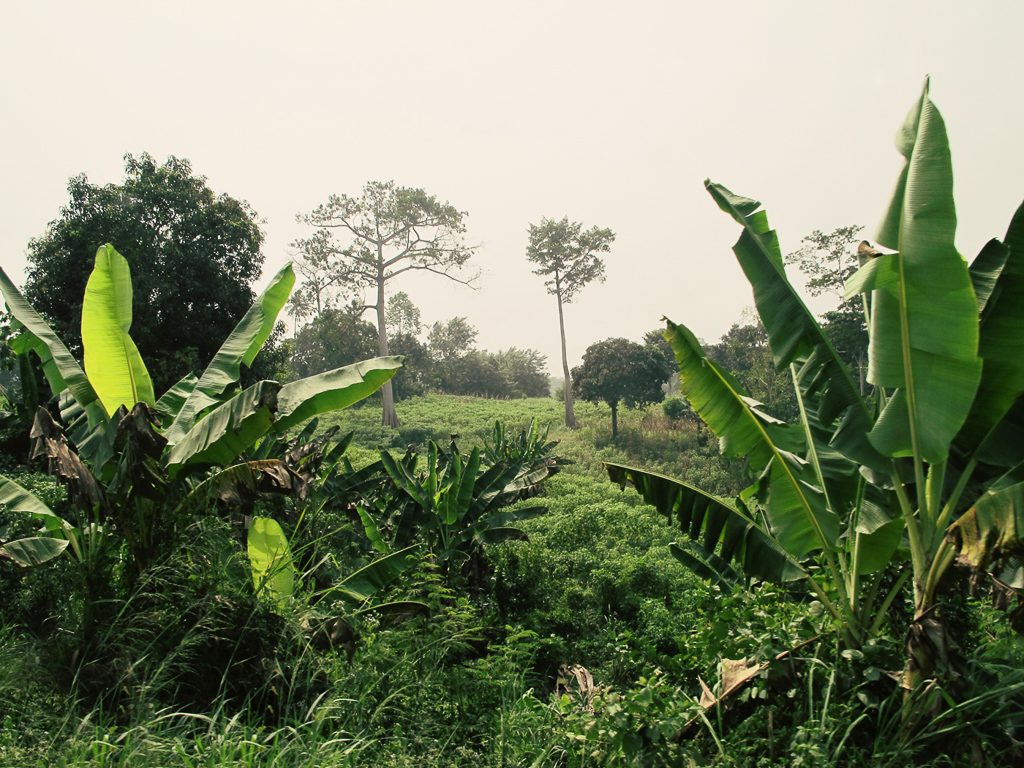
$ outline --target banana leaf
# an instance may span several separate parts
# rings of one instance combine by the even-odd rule
[[[108,415],[113,415],[122,404],[130,410],[138,402],[155,405],[153,385],[143,360],[130,334],[132,319],[132,286],[129,266],[125,258],[109,243],[97,249],[94,268],[87,282],[83,299],[81,326],[85,370]]]
[[[952,193],[952,169],[944,121],[928,97],[927,81],[921,97],[909,114],[897,136],[897,149],[907,159],[876,240],[882,245],[897,252],[886,259],[896,280],[874,282],[872,294],[868,381],[880,387],[896,389],[868,437],[880,452],[889,456],[916,456],[933,464],[945,459],[950,445],[967,418],[979,384],[982,362],[978,355],[978,305],[967,264],[954,247],[956,216]],[[878,269],[870,263],[861,269]]]
[[[202,412],[219,403],[222,395],[239,380],[242,365],[250,366],[272,331],[278,315],[289,297],[295,278],[290,262],[281,269],[224,342],[187,397],[164,435],[171,446],[181,439],[192,429]]]
[[[377,559],[346,577],[322,593],[323,595],[336,594],[347,601],[357,604],[364,603],[396,580],[416,563],[416,558],[412,556],[419,547],[414,545]]]
[[[266,595],[280,607],[285,607],[294,595],[296,575],[288,540],[280,526],[274,519],[262,517],[253,517],[248,533],[247,548],[256,595]]]
[[[675,479],[631,467],[606,462],[605,466],[611,480],[623,487],[628,483],[636,489],[647,503],[652,505],[705,551],[716,556],[726,564],[734,562],[749,576],[776,583],[798,580],[806,574],[796,559],[780,547],[771,536],[760,528],[734,504]]]
[[[9,541],[0,545],[0,557],[7,557],[23,567],[31,567],[40,565],[62,554],[69,544],[68,540],[47,536],[43,537],[30,537]]]

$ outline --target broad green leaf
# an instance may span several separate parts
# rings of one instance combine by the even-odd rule
[[[168,451],[166,465],[170,468],[187,464],[232,464],[241,453],[248,449],[271,429],[279,383],[266,380],[258,382],[211,411]]]
[[[17,341],[15,352],[31,351],[38,355],[54,395],[59,396],[65,387],[84,412],[91,428],[107,421],[107,415],[93,387],[81,367],[50,327],[28,303],[1,268],[0,270],[0,288],[9,312],[24,328]]]
[[[945,459],[951,442],[967,418],[981,376],[981,360],[978,356],[978,305],[967,265],[954,246],[956,216],[952,193],[952,169],[944,122],[930,99],[927,84],[921,97],[908,116],[897,137],[897,147],[907,161],[876,239],[882,245],[897,252],[893,257],[897,280],[872,291],[868,380],[877,386],[897,389],[869,435],[873,445],[885,455],[896,456],[916,455],[932,463]]]
[[[416,563],[416,558],[412,556],[419,547],[411,546],[380,558],[349,575],[327,590],[325,594],[336,592],[344,599],[357,604],[365,602],[392,583]]]
[[[605,466],[611,480],[623,487],[628,483],[636,489],[647,503],[652,505],[706,552],[714,554],[725,563],[734,562],[749,576],[777,583],[800,579],[806,574],[793,557],[782,550],[769,534],[762,530],[733,503],[666,476],[626,466],[605,462]]]
[[[744,228],[733,249],[739,263],[753,289],[755,304],[768,336],[776,368],[782,370],[794,363],[800,371],[799,381],[808,405],[813,403],[816,416],[829,439],[834,433],[833,422],[848,412],[862,430],[844,431],[839,442],[834,444],[836,449],[863,463],[880,463],[881,459],[863,438],[853,439],[866,430],[871,419],[849,372],[815,318],[786,277],[777,235],[769,226],[767,215],[758,201],[736,195],[723,186],[706,179],[705,186],[717,205]]]
[[[957,441],[959,445],[973,448],[985,438],[1004,418],[1024,391],[1024,203],[1015,212],[1004,240],[1008,253],[981,316],[979,352],[984,362],[981,380],[972,408]],[[985,250],[994,250],[991,242]]]
[[[109,243],[97,249],[94,268],[87,282],[83,299],[81,325],[85,370],[108,415],[112,415],[122,404],[130,410],[138,402],[155,404],[152,381],[136,346],[129,333],[132,320],[132,286],[129,266],[125,258]]]
[[[68,540],[48,536],[44,537],[29,537],[6,542],[0,546],[0,556],[6,556],[23,567],[31,567],[40,565],[62,554],[69,544]]]
[[[956,548],[958,563],[976,569],[986,569],[998,561],[1009,556],[1024,558],[1024,481],[995,491],[986,493],[963,515],[949,528],[948,537]]]
[[[365,534],[372,547],[382,554],[390,554],[390,548],[384,540],[378,527],[366,508],[360,505],[356,505],[356,510]]]
[[[279,432],[286,430],[320,414],[343,409],[369,396],[394,376],[401,366],[401,357],[378,357],[285,384],[278,394],[278,411],[274,429]]]
[[[802,447],[800,437],[758,410],[757,404],[748,397],[734,380],[706,356],[695,336],[686,327],[669,322],[665,336],[675,353],[680,372],[680,386],[694,410],[719,438],[722,451],[726,455],[746,459],[757,474],[768,473],[767,508],[772,519],[773,533],[785,549],[797,559],[816,549],[830,549],[838,536],[839,519],[823,505],[820,492],[805,479],[806,470],[792,449]]]
[[[69,540],[74,550],[77,558],[80,554],[74,532],[74,528],[66,521],[57,515],[45,504],[34,495],[16,482],[0,474],[0,507],[6,507],[13,513],[25,514],[41,522],[45,530],[51,537]]]
[[[457,453],[453,457],[457,470],[452,479],[452,484],[443,495],[440,502],[438,512],[441,522],[445,525],[452,526],[464,518],[471,508],[474,496],[474,491],[481,463],[481,456],[479,448],[474,447],[465,466],[461,464],[461,459]]]
[[[171,446],[184,437],[192,428],[202,412],[220,402],[220,396],[240,379],[241,365],[250,366],[272,331],[278,315],[288,299],[296,278],[289,262],[274,278],[224,342],[187,397],[165,435]]]
[[[692,541],[670,542],[669,547],[670,551],[677,560],[699,577],[716,584],[726,592],[730,592],[741,582],[741,578],[733,568],[712,551],[708,551],[697,543]]]
[[[155,405],[155,409],[160,417],[167,424],[175,418],[198,382],[198,377],[190,371],[158,399]]]
[[[271,518],[254,517],[248,532],[247,547],[254,587],[257,595],[266,595],[280,607],[286,606],[294,594],[296,574],[288,541],[279,524]]]
[[[1010,250],[1008,246],[994,237],[989,241],[971,264],[969,270],[978,303],[979,313],[983,314],[1010,255]]]

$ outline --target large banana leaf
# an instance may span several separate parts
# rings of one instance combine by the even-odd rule
[[[44,503],[33,494],[16,482],[0,474],[0,506],[5,506],[12,512],[26,514],[42,522],[46,529],[52,533],[58,534],[71,526],[57,515]]]
[[[326,412],[343,409],[369,396],[395,375],[402,363],[402,358],[392,356],[375,358],[295,381],[282,386],[277,396],[277,417],[274,429],[279,432],[286,430],[313,417]]]
[[[138,401],[153,405],[155,400],[152,382],[141,356],[129,333],[132,320],[132,286],[129,266],[125,258],[109,243],[97,249],[94,268],[87,282],[83,299],[81,326],[85,370],[108,415],[112,415],[122,404],[130,410]]]
[[[212,410],[183,437],[168,450],[166,464],[170,469],[187,464],[217,464],[222,466],[234,463],[239,454],[248,449],[271,429],[274,422],[274,413],[279,384],[270,380],[258,382]]]
[[[84,371],[52,329],[28,303],[4,272],[0,268],[0,288],[9,312],[25,328],[15,342],[15,352],[33,351],[39,358],[53,393],[57,396],[66,389],[83,410],[92,428],[108,420],[107,415],[99,398]]]
[[[797,364],[805,400],[815,399],[817,418],[826,428],[848,410],[857,428],[844,431],[835,447],[846,455],[862,463],[879,463],[881,459],[864,438],[869,424],[868,411],[848,370],[810,311],[786,277],[777,235],[769,226],[767,215],[758,201],[736,195],[722,185],[706,180],[705,186],[717,205],[744,228],[733,249],[738,261],[753,289],[755,304],[766,331],[777,370],[783,370],[792,363]]]
[[[295,570],[289,545],[286,536],[278,523],[271,518],[254,517],[248,532],[247,547],[254,587],[257,594],[269,596],[280,608],[288,604],[294,593],[295,585]]]
[[[680,372],[680,386],[694,410],[719,438],[722,451],[729,456],[747,459],[753,470],[768,479],[767,507],[774,534],[784,549],[797,559],[816,549],[830,550],[838,536],[840,520],[823,503],[821,491],[813,486],[806,467],[795,453],[804,447],[801,436],[760,411],[734,379],[708,358],[694,335],[686,327],[669,322],[665,336],[675,353]]]
[[[8,541],[0,546],[0,557],[7,557],[22,566],[27,567],[37,566],[57,557],[68,547],[70,541],[47,536],[37,536]]]
[[[156,412],[165,423],[170,423],[177,415],[198,382],[198,377],[190,371],[158,399],[155,405]]]
[[[968,416],[981,376],[981,360],[978,356],[978,306],[968,269],[954,245],[956,217],[952,193],[952,172],[948,142],[942,117],[929,99],[927,86],[897,135],[897,147],[906,161],[876,240],[884,246],[898,252],[887,258],[896,280],[867,282],[872,291],[868,381],[879,387],[898,388],[868,436],[879,451],[892,457],[913,455],[933,463],[945,459],[951,442]]]
[[[287,300],[296,279],[290,262],[273,278],[268,286],[238,324],[220,348],[187,397],[167,431],[165,436],[171,445],[182,439],[192,428],[203,411],[220,402],[220,396],[239,380],[242,363],[249,367],[271,333],[277,317]]]
[[[1004,242],[1007,252],[981,316],[979,353],[984,361],[981,381],[970,413],[958,439],[958,444],[974,447],[1003,419],[1024,391],[1024,203],[1017,210],[1010,223]],[[990,244],[978,258],[989,263],[997,257],[989,253],[996,248]],[[980,270],[972,267],[972,273],[977,274]]]
[[[666,476],[626,466],[606,462],[605,466],[611,480],[623,487],[628,483],[636,489],[647,503],[652,505],[679,527],[694,542],[726,564],[734,562],[749,576],[777,583],[800,579],[806,574],[793,557],[781,548],[770,535],[763,531],[734,504],[682,482]]]

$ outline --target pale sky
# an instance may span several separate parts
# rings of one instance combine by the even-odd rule
[[[482,278],[477,292],[428,276],[407,279],[391,289],[408,291],[428,323],[462,314],[478,327],[480,348],[532,347],[547,355],[551,373],[560,372],[556,305],[524,258],[528,223],[564,216],[613,229],[618,236],[606,261],[607,283],[586,288],[565,313],[570,361],[576,364],[588,344],[614,335],[637,339],[666,315],[711,341],[723,334],[753,300],[730,249],[739,232],[702,189],[705,176],[763,202],[787,252],[812,230],[864,223],[872,235],[901,165],[892,140],[927,73],[951,137],[959,217],[958,246],[970,259],[991,236],[1001,236],[1024,193],[1024,153],[1021,149],[1024,2],[673,2],[245,2],[0,2],[0,107],[4,114],[0,161],[0,263],[17,283],[24,279],[26,242],[41,233],[67,200],[66,181],[84,171],[93,183],[120,182],[125,152],[186,157],[215,191],[249,201],[265,222],[265,277],[284,264],[292,240],[309,232],[294,219],[336,193],[357,194],[368,179],[387,179],[422,188],[464,211]]]

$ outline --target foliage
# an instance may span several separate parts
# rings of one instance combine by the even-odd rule
[[[354,290],[368,290],[373,297],[361,309],[375,309],[379,355],[390,355],[386,298],[387,284],[408,271],[426,271],[466,284],[458,274],[474,250],[464,243],[465,213],[417,188],[398,187],[393,181],[367,183],[360,196],[335,195],[299,220],[315,229],[311,236],[295,241],[305,261],[327,280]],[[383,425],[398,427],[390,382],[383,389]]]
[[[158,390],[163,391],[191,370],[197,374],[217,350],[219,340],[228,334],[255,297],[249,285],[259,276],[263,263],[263,238],[257,215],[248,204],[210,190],[204,177],[195,175],[188,161],[171,156],[162,166],[147,154],[125,156],[125,178],[122,184],[94,185],[82,174],[68,181],[69,200],[42,236],[29,242],[25,296],[76,354],[82,350],[80,330],[81,302],[97,248],[106,242],[115,241],[125,254],[134,276],[133,335]]]
[[[1020,323],[1020,243],[1024,206],[1013,219],[1004,245],[990,243],[970,270],[953,246],[954,217],[949,153],[942,121],[925,90],[898,135],[898,147],[907,160],[878,240],[896,253],[874,254],[846,285],[849,296],[864,292],[871,321],[869,382],[875,385],[874,397],[866,402],[837,353],[784,276],[778,242],[759,203],[707,182],[711,197],[744,228],[734,251],[752,286],[778,370],[790,368],[801,419],[789,426],[763,412],[728,373],[711,361],[691,332],[670,322],[666,336],[677,355],[683,389],[695,410],[720,437],[723,453],[746,457],[755,482],[732,503],[669,479],[625,467],[608,466],[613,479],[630,482],[704,546],[707,568],[733,561],[750,574],[781,582],[798,578],[813,592],[838,624],[843,642],[854,649],[881,632],[889,609],[908,582],[914,595],[904,682],[912,690],[934,676],[955,682],[958,666],[936,595],[956,555],[981,573],[1015,565],[1020,550],[1014,526],[1022,498],[1011,469],[1021,461],[1006,432],[1024,385],[1013,325]]]
[[[604,280],[604,265],[598,254],[609,252],[616,235],[609,229],[595,226],[585,230],[580,222],[571,222],[566,218],[557,221],[545,218],[537,225],[530,224],[526,258],[537,266],[533,273],[545,277],[545,286],[549,294],[555,295],[558,309],[564,381],[565,423],[569,428],[577,426],[573,406],[573,392],[566,350],[563,304],[569,303],[590,282]]]
[[[146,367],[130,336],[132,288],[127,261],[109,244],[99,249],[83,304],[83,338],[88,375],[0,270],[0,283],[7,305],[22,329],[16,345],[37,355],[52,389],[62,400],[62,410],[73,445],[48,411],[39,407],[32,426],[33,456],[47,458],[50,470],[67,486],[72,514],[64,520],[31,492],[9,478],[0,476],[0,500],[15,514],[42,524],[38,534],[4,541],[0,554],[24,566],[38,565],[68,552],[80,566],[83,586],[82,638],[86,646],[96,641],[102,622],[96,611],[110,602],[119,582],[128,587],[175,548],[191,514],[221,504],[247,514],[259,493],[300,493],[320,456],[314,449],[291,451],[281,457],[248,459],[245,455],[270,433],[282,432],[322,412],[346,407],[372,393],[399,367],[395,359],[375,359],[286,384],[266,380],[241,390],[238,384],[242,365],[250,366],[269,334],[294,280],[290,266],[283,268],[223,344],[202,376],[186,378],[156,401]]]
[[[341,366],[352,360],[365,358],[373,355],[376,348],[376,331],[373,325],[360,319],[360,313],[351,307],[325,309],[296,332],[291,351],[290,366],[296,376],[301,377],[312,375]]]
[[[665,398],[662,386],[668,379],[671,373],[671,368],[663,356],[652,349],[623,338],[613,338],[591,344],[584,353],[582,365],[574,369],[572,375],[575,394],[582,399],[594,402],[603,401],[611,407],[613,440],[618,434],[618,404],[623,401],[630,408],[660,402]]]

